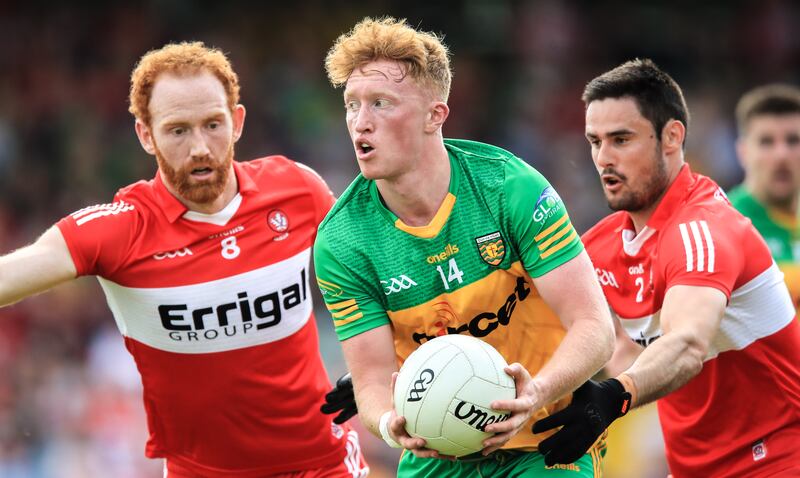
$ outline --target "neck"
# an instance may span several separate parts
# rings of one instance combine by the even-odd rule
[[[175,197],[186,207],[191,211],[207,214],[214,214],[222,210],[231,202],[238,192],[238,181],[232,165],[224,188],[221,194],[211,201],[202,203],[193,202],[182,197],[167,180],[162,181],[170,193]]]
[[[685,163],[681,154],[679,161],[674,161],[668,162],[668,164],[672,163],[676,165],[668,169],[668,180],[667,185],[658,197],[647,207],[635,212],[628,212],[634,225],[635,233],[638,235],[650,219],[665,195],[672,185],[679,174],[682,168]]]
[[[428,154],[419,161],[418,167],[414,167],[409,171],[394,178],[376,180],[376,185],[381,196],[388,209],[407,225],[416,227],[428,225],[436,214],[449,191],[451,171],[449,157],[443,143],[439,142],[433,149],[433,154]]]
[[[635,212],[629,212],[629,216],[630,216],[634,226],[635,233],[638,235],[641,231],[644,228],[663,197],[663,193],[656,202],[652,205],[646,209]]]

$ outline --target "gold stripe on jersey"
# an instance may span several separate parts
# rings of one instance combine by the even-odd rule
[[[577,232],[572,228],[572,233],[566,238],[552,247],[548,249],[540,254],[541,259],[544,259],[557,252],[571,243],[577,236]]]
[[[356,305],[356,303],[355,299],[351,299],[340,302],[329,304],[326,303],[326,307],[331,311],[343,309],[351,306]]]
[[[350,323],[363,317],[363,313],[359,312],[358,313],[345,319],[339,320],[333,320],[334,326],[338,327]]]
[[[345,309],[340,311],[334,312],[331,313],[332,317],[336,319],[346,316],[358,310],[358,305],[354,305]]]
[[[447,196],[445,197],[436,214],[429,224],[425,226],[412,226],[406,225],[403,221],[398,218],[395,222],[395,227],[414,236],[422,238],[433,238],[440,232],[452,211],[456,198],[453,194],[448,192]]]
[[[393,328],[396,353],[401,364],[421,343],[444,334],[457,333],[475,336],[495,347],[509,363],[520,362],[534,376],[550,359],[563,338],[565,331],[559,319],[544,302],[533,285],[532,281],[520,262],[515,262],[509,270],[495,270],[480,280],[452,292],[442,294],[426,302],[406,309],[387,311]],[[532,423],[565,407],[572,400],[570,395],[535,412],[528,423],[504,448],[535,450],[539,442],[553,433],[548,432],[534,436],[531,431]]]
[[[355,299],[350,299],[348,300],[331,304],[325,304],[334,319],[334,325],[338,327],[357,320],[363,316],[363,313],[359,312],[354,314],[354,312],[358,311],[358,306]]]
[[[538,245],[539,251],[543,251],[548,248],[551,244],[559,239],[572,230],[570,227],[564,227],[557,233],[545,241]]]
[[[549,235],[554,231],[559,228],[568,220],[568,216],[565,214],[556,222],[534,237],[534,241],[538,242],[543,238]]]

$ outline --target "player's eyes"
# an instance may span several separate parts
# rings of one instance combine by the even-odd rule
[[[183,135],[186,131],[186,129],[181,127],[175,127],[177,128],[173,128],[171,131],[174,136],[179,136]]]
[[[773,145],[775,141],[773,137],[769,136],[767,136],[759,138],[758,145],[768,147]]]
[[[388,100],[384,99],[378,99],[374,101],[375,106],[380,108],[388,106],[389,104]]]
[[[359,107],[358,102],[354,101],[349,101],[345,103],[345,109],[350,112],[353,112],[357,111]]]
[[[629,138],[627,137],[615,137],[615,143],[619,145],[622,145],[627,143],[628,141],[629,143]]]
[[[212,130],[213,130],[217,129],[220,125],[220,123],[216,121],[208,123],[208,128]]]
[[[787,145],[792,146],[797,146],[800,142],[800,135],[791,134],[786,137],[786,141]]]

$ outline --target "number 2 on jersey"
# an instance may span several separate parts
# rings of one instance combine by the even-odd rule
[[[644,281],[643,277],[637,277],[635,280],[635,285],[639,287],[636,297],[636,301],[637,303],[641,303],[643,301],[643,297]]]
[[[448,262],[448,266],[449,270],[446,278],[441,265],[437,265],[436,268],[439,273],[445,289],[449,291],[450,287],[449,283],[455,280],[457,280],[459,284],[463,282],[463,278],[464,272],[459,269],[456,262],[455,258],[451,258]]]

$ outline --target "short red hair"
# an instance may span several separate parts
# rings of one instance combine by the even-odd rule
[[[168,44],[161,48],[147,52],[139,61],[132,73],[129,99],[130,103],[129,110],[135,117],[150,127],[151,117],[148,106],[156,79],[163,73],[194,73],[202,71],[208,71],[219,79],[225,89],[229,108],[232,113],[238,103],[240,86],[238,78],[225,54],[218,49],[206,47],[202,42],[183,42]]]

